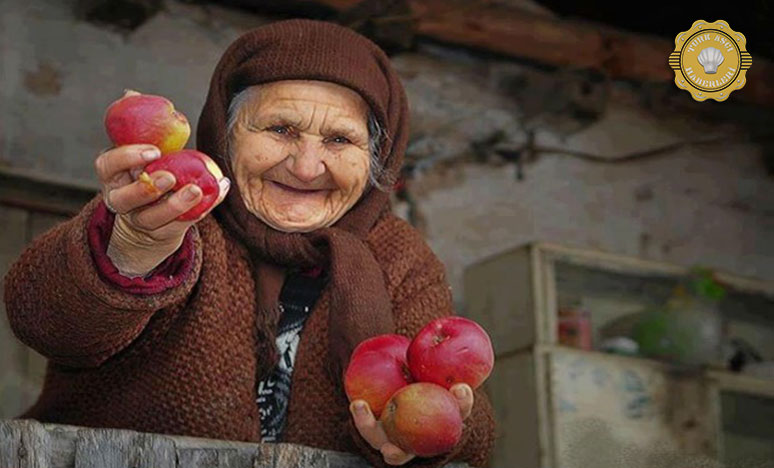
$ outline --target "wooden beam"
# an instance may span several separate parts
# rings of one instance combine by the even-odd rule
[[[67,466],[113,468],[121,468],[129,466],[148,466],[156,468],[168,468],[179,467],[194,468],[218,466],[228,468],[248,467],[282,468],[302,466],[309,468],[367,468],[371,466],[361,457],[355,454],[321,449],[288,443],[253,443],[164,434],[143,433],[124,429],[99,428],[41,423],[32,419],[9,419],[0,421],[0,467],[35,466],[63,467]],[[469,468],[465,463],[456,462],[445,465],[451,468]]]
[[[99,192],[98,187],[84,185],[40,175],[31,171],[15,170],[5,167],[0,169],[0,205],[10,206],[35,211],[67,216],[71,216],[75,214]]]
[[[528,59],[559,66],[571,66],[603,70],[614,78],[631,77],[648,80],[665,80],[675,76],[667,64],[668,57],[673,48],[668,41],[648,38],[617,31],[612,28],[549,18],[498,5],[482,6],[477,8],[451,7],[449,3],[436,0],[412,0],[411,4],[418,17],[417,27],[419,35],[450,43],[483,49],[505,55]]]
[[[593,23],[557,19],[541,16],[511,7],[493,4],[485,0],[408,0],[418,36],[456,45],[478,49],[555,66],[595,69],[617,79],[657,82],[674,81],[674,73],[668,65],[669,53],[675,49],[673,40],[641,35]],[[731,97],[765,106],[774,106],[774,64],[754,55],[752,68],[748,71],[746,87],[734,93]],[[338,12],[351,8],[358,0],[316,0]],[[405,18],[382,18],[375,21],[405,20]]]
[[[317,0],[317,3],[338,11],[343,11],[361,3],[361,0]]]

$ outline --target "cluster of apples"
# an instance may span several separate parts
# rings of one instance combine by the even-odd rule
[[[465,383],[474,389],[481,385],[491,373],[494,363],[494,354],[490,338],[484,329],[473,321],[457,315],[433,320],[420,330],[412,340],[402,335],[392,334],[380,335],[363,341],[354,350],[344,376],[345,391],[350,402],[359,399],[367,401],[375,417],[379,419],[388,438],[404,451],[424,457],[430,457],[448,452],[457,444],[462,434],[463,425],[458,402],[448,389],[456,383]]]
[[[140,174],[138,179],[144,182],[149,190],[156,191],[149,174],[159,170],[169,171],[175,176],[176,183],[172,190],[176,191],[188,184],[193,183],[199,186],[203,194],[202,201],[176,219],[183,221],[195,219],[210,208],[219,196],[219,181],[223,176],[219,166],[208,156],[201,152],[184,148],[190,136],[191,131],[189,123],[185,115],[175,109],[171,101],[161,96],[140,93],[133,90],[126,90],[125,94],[119,99],[110,104],[105,113],[104,122],[108,136],[115,146],[134,144],[151,144],[157,146],[161,152],[162,157],[148,164]]]

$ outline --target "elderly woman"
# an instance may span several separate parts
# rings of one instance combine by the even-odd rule
[[[157,148],[146,145],[121,146],[101,153],[94,165],[105,190],[77,215],[36,239],[7,274],[5,292],[10,324],[20,339],[50,359],[43,391],[35,405],[20,416],[48,422],[256,442],[280,441],[361,454],[373,465],[438,466],[457,459],[479,467],[486,463],[493,443],[493,417],[486,395],[461,383],[452,388],[466,422],[462,439],[451,452],[431,458],[414,457],[391,443],[363,400],[349,403],[342,387],[342,373],[356,344],[382,332],[411,336],[432,319],[454,313],[443,266],[416,231],[391,213],[388,193],[400,169],[408,135],[408,110],[404,90],[386,55],[376,45],[349,29],[315,20],[289,20],[255,29],[238,38],[226,51],[215,69],[197,130],[197,148],[215,158],[224,173],[218,205],[195,221],[182,222],[175,219],[201,200],[201,190],[193,184],[172,193],[174,175],[160,170],[151,175],[159,193],[148,192],[136,178],[147,162],[159,157]]]

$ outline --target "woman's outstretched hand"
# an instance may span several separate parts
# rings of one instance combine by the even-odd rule
[[[354,400],[349,407],[356,427],[363,438],[375,449],[380,451],[386,463],[390,465],[403,465],[417,456],[404,451],[389,441],[380,421],[376,420],[366,401],[362,400]],[[463,420],[467,419],[471,412],[474,401],[473,392],[469,385],[461,383],[452,386],[450,390],[455,397],[459,405],[461,415]]]
[[[114,226],[107,252],[108,256],[121,273],[129,277],[144,276],[179,248],[189,227],[203,218],[224,199],[231,182],[225,177],[220,181],[220,192],[217,201],[197,219],[190,221],[178,221],[177,217],[198,204],[202,197],[202,190],[194,184],[189,184],[176,191],[171,190],[176,180],[172,173],[160,170],[150,174],[152,187],[137,178],[147,163],[160,157],[159,149],[153,145],[139,144],[111,148],[101,153],[95,160],[95,170],[102,186],[103,199],[110,210],[115,213]]]

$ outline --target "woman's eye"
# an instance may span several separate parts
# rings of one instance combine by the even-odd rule
[[[286,126],[281,126],[277,126],[268,127],[270,128],[268,130],[274,133],[281,135],[286,135],[290,134],[290,129]]]
[[[334,143],[343,144],[350,143],[350,140],[343,136],[334,136],[336,137],[332,137],[330,141],[332,141]]]

